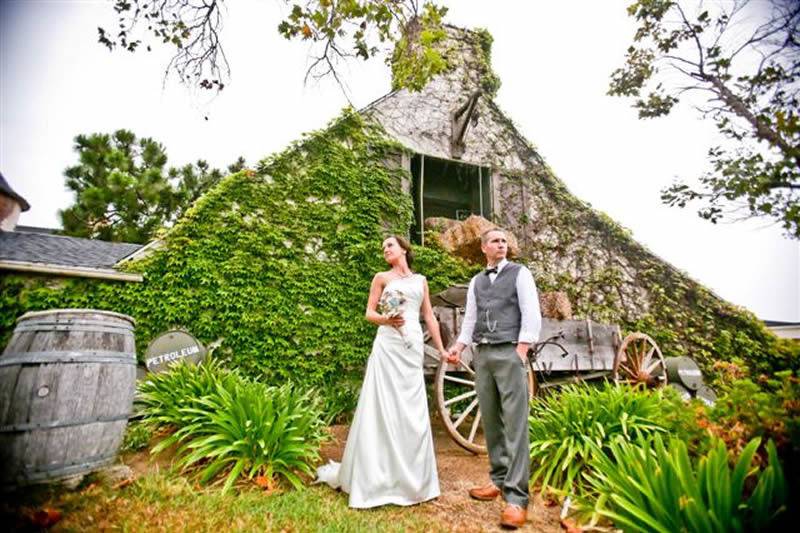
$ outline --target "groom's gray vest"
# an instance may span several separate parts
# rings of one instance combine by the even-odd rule
[[[477,312],[476,321],[473,336],[473,342],[494,344],[510,342],[517,343],[521,326],[521,315],[517,293],[516,282],[521,265],[509,261],[496,276],[494,283],[490,281],[489,276],[484,271],[475,276],[474,293]]]

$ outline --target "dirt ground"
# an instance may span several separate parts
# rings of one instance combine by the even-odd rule
[[[488,483],[488,458],[484,455],[476,456],[459,447],[446,432],[438,417],[432,417],[432,424],[441,492],[441,496],[435,500],[419,505],[419,511],[428,514],[441,526],[459,532],[504,531],[498,526],[503,503],[500,499],[492,502],[482,502],[471,499],[467,491],[471,487]],[[523,532],[560,532],[559,505],[546,506],[538,495],[533,495],[528,511],[528,521],[525,527],[517,530]],[[349,426],[332,426],[334,440],[323,447],[322,454],[326,463],[328,459],[340,461],[342,456]]]

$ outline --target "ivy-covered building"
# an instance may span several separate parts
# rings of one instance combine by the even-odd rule
[[[402,191],[412,196],[414,219],[410,236],[417,242],[424,242],[424,221],[429,217],[463,218],[469,214],[480,214],[513,232],[519,241],[522,259],[531,266],[541,289],[567,291],[578,315],[649,332],[663,347],[666,355],[691,355],[709,370],[714,360],[736,358],[749,360],[761,369],[798,365],[797,349],[785,343],[779,346],[752,313],[723,300],[637,243],[628,231],[572,194],[493,100],[500,83],[490,66],[491,35],[486,32],[447,27],[441,45],[450,69],[430,82],[420,92],[394,91],[362,110],[363,116],[380,124],[390,138],[404,146],[395,163],[407,172]]]
[[[142,283],[60,278],[36,274],[3,275],[0,323],[6,341],[17,317],[26,311],[60,307],[94,307],[130,314],[136,319],[139,350],[158,333],[172,327],[185,327],[206,344],[218,345],[216,353],[245,371],[271,381],[290,379],[316,384],[337,382],[346,375],[360,375],[375,329],[362,318],[372,274],[384,268],[379,245],[388,232],[407,234],[419,245],[416,269],[427,276],[433,291],[467,280],[477,268],[445,253],[425,231],[428,217],[464,218],[477,213],[514,232],[520,244],[520,260],[530,265],[541,289],[567,291],[576,315],[650,333],[666,355],[691,355],[709,372],[716,360],[743,359],[759,372],[798,365],[798,347],[775,338],[750,312],[727,303],[638,244],[625,229],[572,195],[493,101],[499,82],[490,67],[491,35],[447,26],[437,43],[449,67],[417,92],[395,90],[358,112],[346,110],[322,131],[310,133],[278,154],[267,157],[254,169],[228,176],[198,201],[158,244],[121,268],[142,275]]]

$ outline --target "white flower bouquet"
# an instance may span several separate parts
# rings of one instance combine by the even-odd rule
[[[402,291],[396,290],[386,290],[382,294],[377,306],[377,311],[383,315],[392,318],[402,316],[405,310],[407,300]],[[412,344],[408,338],[406,330],[404,326],[396,327],[403,339],[404,344],[406,348],[411,348]]]

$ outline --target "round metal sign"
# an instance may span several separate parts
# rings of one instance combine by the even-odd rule
[[[692,396],[689,390],[682,385],[678,383],[674,382],[669,382],[667,386],[671,387],[677,391],[680,397],[683,401],[687,401],[691,400]]]
[[[696,393],[696,397],[704,402],[708,406],[712,408],[717,398],[715,391],[710,387],[704,384],[701,384]]]
[[[149,372],[162,372],[175,362],[182,361],[193,364],[199,364],[205,357],[206,351],[202,344],[190,334],[181,330],[171,330],[160,335],[150,342],[145,353],[145,363]]]
[[[671,357],[665,359],[669,382],[681,383],[683,386],[691,391],[696,391],[702,385],[703,379],[702,373],[696,362],[690,358],[685,356]]]

